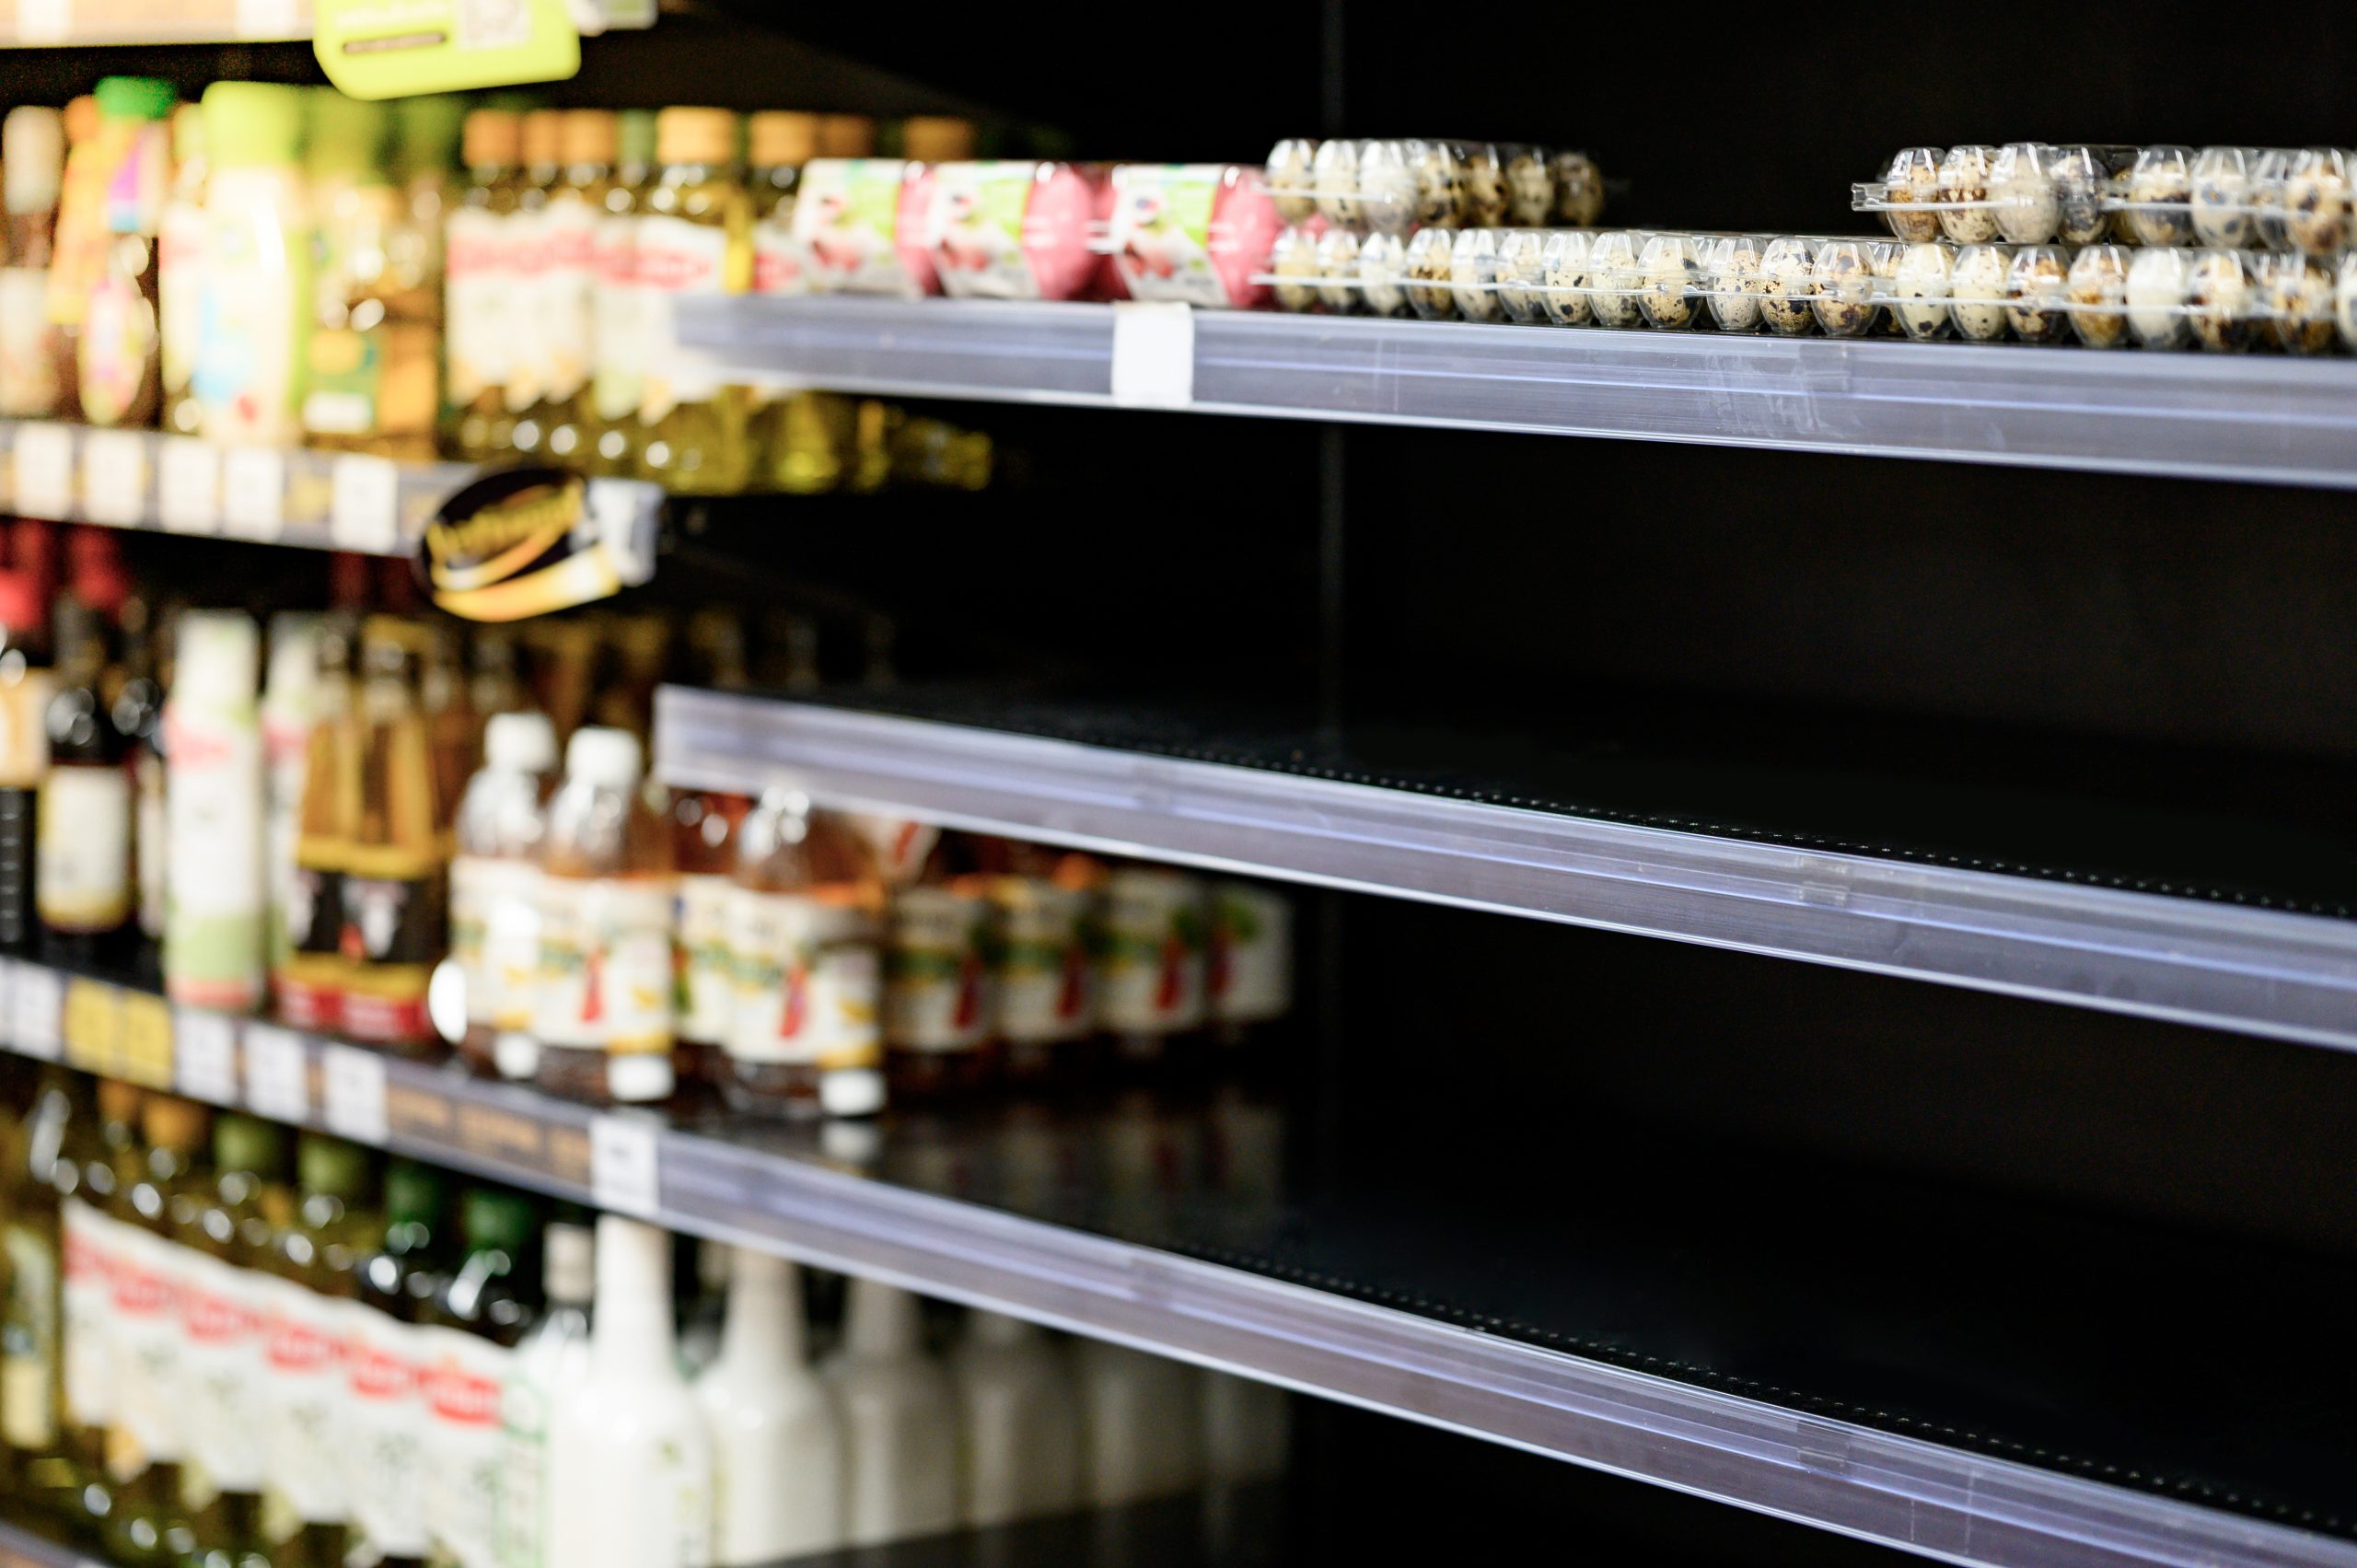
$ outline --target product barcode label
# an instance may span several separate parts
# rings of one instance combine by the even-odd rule
[[[13,459],[15,509],[18,514],[51,520],[68,520],[73,516],[75,452],[72,432],[63,424],[28,422],[16,427]]]
[[[250,1108],[259,1116],[298,1124],[308,1120],[310,1106],[302,1037],[277,1026],[249,1024],[243,1036],[246,1098]]]
[[[653,1123],[628,1116],[598,1115],[590,1122],[592,1202],[602,1208],[651,1220],[659,1214],[659,1174],[656,1132]]]
[[[58,1061],[62,1055],[63,982],[56,971],[30,964],[19,964],[13,991],[11,1022],[15,1049],[22,1054],[46,1061]]]
[[[184,1008],[178,1012],[175,1023],[175,1080],[180,1092],[186,1097],[219,1105],[238,1104],[238,1089],[235,1026],[226,1016]]]
[[[1114,305],[1110,390],[1113,401],[1120,406],[1183,409],[1191,405],[1193,390],[1194,314],[1191,307],[1182,303],[1122,301]]]
[[[363,454],[339,456],[333,466],[330,534],[336,548],[372,554],[393,554],[399,552],[399,522],[398,516],[399,466],[390,459]]]
[[[93,431],[85,437],[80,464],[83,515],[90,521],[122,527],[136,526],[147,520],[147,443],[143,437],[127,430]]]
[[[211,534],[220,528],[220,453],[214,446],[190,436],[163,438],[158,459],[157,515],[163,528],[173,532]]]
[[[261,447],[232,447],[222,461],[221,506],[223,530],[232,536],[261,541],[275,541],[283,533],[285,473],[284,456],[274,449]]]
[[[383,1145],[387,1136],[387,1072],[384,1058],[372,1051],[344,1045],[329,1045],[323,1051],[324,1082],[323,1086],[324,1115],[329,1130],[343,1137],[374,1145]]]

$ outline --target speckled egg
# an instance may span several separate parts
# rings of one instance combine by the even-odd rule
[[[2191,155],[2180,145],[2146,147],[2139,154],[2129,175],[2127,217],[2129,232],[2140,243],[2149,246],[2180,246],[2189,244],[2194,237],[2191,211]]]
[[[2258,256],[2270,338],[2287,353],[2307,355],[2328,352],[2335,331],[2335,290],[2332,277],[2316,259],[2292,254]]]
[[[1408,313],[1408,304],[1402,282],[1406,268],[1406,242],[1397,236],[1378,232],[1366,237],[1359,246],[1357,261],[1361,304],[1369,315],[1394,317]]]
[[[1459,147],[1461,223],[1469,226],[1492,227],[1505,224],[1509,207],[1507,183],[1504,162],[1495,147],[1487,144],[1474,144]]]
[[[1517,145],[1504,150],[1508,214],[1513,224],[1534,227],[1549,223],[1555,203],[1554,181],[1544,149]]]
[[[1349,229],[1330,228],[1318,238],[1316,249],[1317,273],[1321,280],[1316,295],[1329,311],[1338,314],[1353,314],[1359,308],[1358,267],[1361,238]]]
[[[1457,231],[1434,227],[1419,230],[1410,240],[1406,259],[1408,302],[1417,316],[1428,319],[1445,319],[1453,316],[1453,271],[1452,250]]]
[[[2072,307],[2072,326],[2081,343],[2095,349],[2121,346],[2128,339],[2128,322],[2125,311],[2129,269],[2128,251],[2119,245],[2107,243],[2084,247],[2073,259],[2067,277],[2067,297]]]
[[[1603,179],[1596,166],[1585,154],[1574,151],[1557,151],[1549,159],[1555,197],[1555,216],[1560,222],[1581,227],[1593,226],[1600,216],[1604,204]]]
[[[2297,153],[2288,149],[2263,149],[2252,169],[2249,183],[2249,200],[2261,247],[2274,251],[2289,247],[2282,196]]]
[[[1761,273],[1762,241],[1752,236],[1728,235],[1713,237],[1701,249],[1701,263],[1711,289],[1710,308],[1713,318],[1722,331],[1740,332],[1756,331],[1761,319],[1760,296],[1765,287]]]
[[[1357,228],[1363,221],[1358,179],[1358,142],[1339,138],[1320,144],[1315,157],[1313,173],[1318,212],[1329,223]]]
[[[1814,290],[1811,303],[1819,325],[1829,337],[1852,337],[1864,335],[1873,325],[1877,308],[1872,301],[1875,285],[1872,264],[1864,242],[1854,239],[1828,239],[1819,244],[1813,258]]]
[[[1926,147],[1913,147],[1900,150],[1889,162],[1883,178],[1886,221],[1895,236],[1908,241],[1931,240],[1940,233],[1940,219],[1937,211],[1910,212],[1905,207],[1940,201],[1940,149]]]
[[[1451,280],[1453,299],[1457,314],[1467,321],[1494,321],[1503,319],[1504,311],[1497,286],[1500,280],[1496,230],[1477,228],[1459,230],[1451,250]]]
[[[1417,222],[1423,226],[1453,226],[1459,221],[1463,181],[1461,164],[1454,145],[1444,141],[1414,140],[1402,143],[1411,168],[1416,179],[1418,196]]]
[[[1682,233],[1661,233],[1648,238],[1640,252],[1639,266],[1642,291],[1637,299],[1644,319],[1656,329],[1678,330],[1692,326],[1704,315],[1702,279],[1693,238]]]
[[[2343,346],[2357,352],[2357,252],[2342,258],[2337,269],[2334,286],[2334,310]]]
[[[2257,335],[2259,300],[2254,296],[2251,275],[2242,251],[2210,250],[2199,252],[2189,272],[2186,297],[2193,336],[2202,348],[2217,352],[2235,352],[2247,347]]]
[[[1993,148],[1978,145],[1950,147],[1939,168],[1939,200],[1947,204],[1940,213],[1941,226],[1950,239],[1960,245],[1993,240],[1999,233],[1997,215],[1991,202],[1989,183],[1996,154]]]
[[[1994,341],[2002,337],[2006,326],[2006,277],[2012,256],[2006,246],[1977,243],[1958,250],[1950,274],[1950,316],[1959,335],[1974,341]]]
[[[1954,258],[1954,249],[1935,239],[1904,246],[1887,286],[1895,302],[1890,312],[1907,336],[1919,341],[1933,341],[1946,334],[1951,326],[1948,298]]]
[[[1279,308],[1289,311],[1307,311],[1317,303],[1318,291],[1314,285],[1319,273],[1317,236],[1308,226],[1290,226],[1278,235],[1271,253],[1270,271],[1275,277],[1272,292]]]
[[[2351,184],[2347,162],[2338,148],[2307,148],[2294,155],[2283,184],[2282,201],[2286,236],[2292,244],[2310,256],[2333,256],[2348,246],[2351,225]]]
[[[1814,287],[1811,241],[1801,238],[1783,237],[1771,240],[1762,254],[1759,269],[1762,283],[1761,317],[1774,332],[1794,336],[1806,331],[1816,319],[1811,301]]]
[[[2070,332],[2068,309],[2069,256],[2061,247],[2046,243],[2019,250],[2009,264],[2006,280],[2006,322],[2019,342],[2043,344],[2061,341]]]
[[[1314,192],[1314,164],[1318,145],[1310,139],[1290,138],[1277,143],[1267,158],[1266,174],[1273,203],[1285,222],[1296,224],[1306,222],[1317,209]]]
[[[2048,148],[2046,169],[2057,207],[2056,237],[2065,244],[2083,245],[2099,242],[2110,229],[2110,215],[2106,206],[2109,176],[2095,150],[2086,146]]]
[[[1585,325],[1592,319],[1591,297],[1588,292],[1587,263],[1592,236],[1583,229],[1557,230],[1549,236],[1542,252],[1545,289],[1540,300],[1550,320],[1559,326]]]
[[[1526,325],[1545,320],[1544,288],[1546,282],[1545,250],[1550,232],[1536,228],[1501,230],[1498,244],[1498,299],[1508,319]]]
[[[2130,327],[2142,345],[2149,349],[2172,349],[2185,346],[2192,337],[2186,309],[2189,264],[2189,253],[2177,248],[2161,247],[2138,251],[2129,266],[2126,292]]]
[[[1901,258],[1909,248],[1908,243],[1889,238],[1875,238],[1865,242],[1866,255],[1874,280],[1873,294],[1876,303],[1874,335],[1897,339],[1908,335],[1890,309],[1887,302],[1892,298],[1891,283],[1895,279]]]
[[[1418,221],[1420,200],[1418,179],[1400,141],[1370,139],[1360,144],[1358,158],[1358,184],[1363,219],[1368,230],[1406,236]]]
[[[2252,169],[2259,156],[2255,149],[2223,146],[2202,148],[2191,167],[2190,215],[2195,235],[2205,246],[2237,248],[2248,245],[2258,229],[2249,207]]]
[[[2060,206],[2053,182],[2046,168],[2046,147],[2037,143],[2014,143],[2001,148],[1991,168],[1989,187],[1991,199],[1996,203],[1995,219],[2000,236],[2010,244],[2038,245],[2054,238],[2060,219]]]
[[[1631,231],[1601,231],[1590,241],[1588,262],[1591,311],[1596,325],[1614,328],[1633,328],[1643,318],[1639,298],[1643,280],[1639,265],[1638,237]]]

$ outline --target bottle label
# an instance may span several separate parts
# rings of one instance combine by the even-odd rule
[[[737,993],[726,1045],[731,1058],[756,1063],[807,1063],[827,1068],[874,1067],[881,1059],[883,996],[880,924],[856,896],[804,895],[739,889],[730,903],[730,946]]]
[[[549,876],[542,878],[540,961],[533,1016],[535,1032],[543,1043],[628,1054],[668,1052],[672,1042],[671,892],[666,881],[651,878],[577,878]]]
[[[727,1040],[735,1005],[735,977],[731,957],[729,927],[736,889],[731,877],[714,875],[683,875],[678,878],[677,955],[679,981],[678,1033],[686,1040],[712,1045]]]
[[[753,227],[753,292],[766,295],[799,295],[808,292],[809,283],[806,254],[792,230],[795,200],[790,193],[782,199],[774,210]]]
[[[1283,1016],[1290,1010],[1292,984],[1291,901],[1281,892],[1248,883],[1222,882],[1212,889],[1211,953],[1207,986],[1210,1011],[1221,1021],[1266,1022]]]
[[[175,201],[167,204],[162,217],[158,246],[159,343],[162,386],[168,395],[186,393],[192,385],[201,339],[205,221],[202,203]]]
[[[56,1392],[60,1372],[60,1272],[58,1260],[46,1238],[27,1225],[12,1225],[5,1232],[5,1249],[10,1272],[8,1285],[10,1307],[6,1335],[0,1337],[0,1436],[20,1452],[39,1453],[57,1440]]]
[[[253,1493],[261,1488],[264,1468],[261,1393],[264,1382],[264,1321],[256,1276],[226,1262],[191,1251],[182,1302],[182,1423],[190,1454],[220,1490]]]
[[[180,1428],[182,1340],[180,1308],[186,1250],[159,1237],[125,1225],[111,1271],[112,1340],[116,1350],[113,1420],[108,1445],[108,1465],[118,1480],[130,1480],[152,1463],[176,1463],[184,1452]]]
[[[266,919],[262,875],[262,767],[260,734],[250,714],[215,714],[173,703],[165,712],[166,745],[170,761],[166,782],[167,904],[167,981],[174,999],[227,1009],[250,1007],[261,996]]]
[[[347,327],[314,327],[308,341],[308,371],[302,408],[302,424],[308,433],[339,436],[364,436],[377,433],[379,395],[385,366],[384,346],[378,332]]]
[[[679,347],[673,312],[674,302],[682,296],[719,295],[727,292],[726,268],[728,238],[726,228],[668,215],[643,217],[639,223],[635,268],[640,285],[644,375],[640,416],[646,424],[658,422],[681,403],[710,400],[724,383],[724,378],[707,367],[711,362]]]
[[[433,966],[439,956],[444,922],[443,883],[433,866],[411,865],[409,855],[383,855],[379,863],[346,871],[342,883],[343,958],[354,968],[344,981],[342,1027],[355,1037],[371,1040],[407,1040],[424,1038],[431,1029],[424,1005]]]
[[[515,294],[505,226],[508,219],[480,209],[462,207],[449,215],[446,256],[446,346],[450,400],[463,408],[487,389],[505,388],[517,344]]]
[[[64,1372],[66,1419],[77,1428],[96,1428],[111,1419],[114,1351],[111,1341],[111,1256],[120,1225],[75,1197],[61,1200],[60,1215],[64,1276],[62,1289],[64,1325]]]
[[[467,981],[467,1013],[470,1022],[500,1028],[529,1028],[532,984],[539,961],[540,875],[529,863],[493,857],[460,855],[450,865],[450,950]]]
[[[1104,910],[1098,986],[1099,1016],[1104,1027],[1123,1034],[1150,1035],[1182,1032],[1199,1027],[1204,1021],[1206,917],[1201,879],[1175,872],[1119,873],[1109,881]]]
[[[1221,173],[1216,165],[1126,166],[1116,170],[1110,226],[1110,241],[1123,283],[1133,298],[1221,307],[1229,303],[1225,287],[1209,252]]]
[[[1089,897],[1039,877],[1008,878],[1012,885],[997,901],[1001,920],[995,991],[1000,1036],[1012,1042],[1051,1042],[1085,1037],[1094,1026],[1094,978],[1088,949]]]
[[[78,393],[84,417],[94,424],[111,425],[125,422],[138,402],[159,349],[156,308],[142,292],[137,282],[110,269],[91,293],[78,346]]]
[[[636,267],[638,218],[618,215],[597,220],[594,238],[593,367],[592,400],[598,420],[608,424],[636,418],[643,399],[645,333]]]
[[[1028,161],[986,162],[948,163],[935,168],[929,227],[945,290],[952,295],[1034,300],[1040,296],[1037,278],[1023,249],[1025,217],[1035,183],[1036,165]]]
[[[350,1307],[290,1281],[267,1279],[262,1425],[266,1476],[274,1508],[300,1523],[341,1524],[348,1517],[337,1453],[348,1377],[344,1342]]]
[[[72,933],[109,932],[121,927],[132,914],[131,838],[133,803],[130,773],[122,767],[82,765],[53,766],[42,785],[37,820],[36,900],[41,920],[54,930]]]
[[[250,186],[243,200],[223,203],[218,173],[204,242],[207,266],[195,390],[203,406],[204,434],[212,440],[276,443],[284,439],[292,424],[299,345],[296,335],[296,308],[309,302],[294,297],[298,262],[279,211],[261,205]]]
[[[552,404],[571,401],[587,382],[594,333],[594,302],[598,276],[596,260],[597,215],[581,194],[567,192],[553,197],[541,218],[545,267],[537,296],[540,312],[539,331],[547,378],[544,395]]]
[[[983,900],[939,887],[921,886],[904,889],[894,903],[887,962],[886,1040],[894,1048],[924,1051],[958,1051],[976,1049],[987,1040],[991,1020],[990,951],[995,944],[991,908]]]
[[[502,1403],[514,1356],[510,1351],[476,1335],[445,1328],[424,1330],[429,1347],[423,1390],[430,1415],[429,1444],[434,1459],[426,1474],[426,1504],[428,1531],[439,1554],[461,1568],[496,1568],[503,1453]]]
[[[423,1395],[420,1331],[363,1305],[345,1308],[354,1330],[347,1338],[348,1397],[343,1421],[344,1497],[356,1522],[382,1556],[424,1557],[429,1546],[424,1518],[425,1455],[430,1419]]]
[[[548,276],[550,250],[546,211],[513,213],[502,220],[507,267],[508,306],[514,313],[506,328],[509,344],[504,389],[504,402],[511,413],[522,413],[540,401],[549,384],[550,347],[542,336],[541,293]]]
[[[39,417],[55,414],[62,394],[58,353],[59,338],[48,317],[48,270],[13,267],[0,270],[0,416]]]

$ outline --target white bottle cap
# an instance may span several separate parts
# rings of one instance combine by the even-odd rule
[[[259,640],[253,621],[243,613],[230,610],[185,613],[179,621],[176,634],[178,653],[171,698],[207,706],[247,706],[254,702],[259,659]]]
[[[495,714],[489,719],[485,733],[485,757],[489,767],[496,771],[539,774],[552,771],[557,758],[553,727],[547,715],[533,711]]]
[[[63,117],[57,110],[22,105],[10,110],[0,123],[0,186],[5,188],[5,210],[13,215],[30,215],[54,208],[59,200],[64,156]]]
[[[544,1290],[552,1302],[570,1306],[586,1306],[591,1302],[596,1284],[594,1232],[587,1226],[557,1222],[548,1225],[544,1234]]]
[[[822,1071],[819,1087],[821,1111],[829,1117],[859,1118],[880,1114],[886,1103],[887,1082],[882,1072],[865,1068],[840,1068]]]
[[[564,754],[567,776],[623,792],[633,790],[641,778],[642,756],[637,738],[624,730],[589,726],[575,732]]]
[[[843,1347],[850,1355],[870,1358],[905,1358],[920,1353],[921,1315],[918,1299],[911,1293],[872,1279],[854,1277],[850,1280],[844,1316]]]

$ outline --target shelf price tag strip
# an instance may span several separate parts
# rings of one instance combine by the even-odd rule
[[[82,512],[90,522],[118,527],[136,527],[147,520],[148,443],[139,433],[123,430],[93,430],[84,439],[80,466]]]
[[[1110,399],[1120,406],[1184,410],[1193,404],[1194,314],[1189,305],[1165,302],[1122,301],[1114,306],[1110,377]]]
[[[350,1140],[381,1147],[388,1137],[388,1075],[385,1059],[375,1051],[340,1044],[330,1044],[322,1051],[324,1118],[330,1131]]]
[[[302,1036],[273,1025],[250,1024],[243,1032],[246,1100],[254,1114],[296,1125],[307,1123],[311,1114],[308,1068]]]
[[[61,1027],[64,1007],[62,981],[57,972],[36,964],[17,964],[13,989],[11,1024],[17,1051],[29,1057],[52,1063],[61,1059],[63,1051]]]
[[[595,1117],[590,1123],[590,1183],[594,1203],[600,1207],[650,1220],[660,1214],[659,1155],[656,1126],[628,1115],[607,1114]]]
[[[174,1075],[180,1094],[215,1104],[232,1105],[238,1103],[239,1087],[236,1030],[231,1020],[219,1015],[193,1009],[180,1009],[174,1024]]]
[[[215,447],[194,437],[176,436],[162,440],[158,463],[157,515],[162,527],[168,531],[194,534],[213,534],[221,528],[220,499],[221,476],[220,453]]]
[[[13,458],[15,508],[19,514],[50,520],[69,520],[74,515],[75,445],[72,431],[64,424],[34,422],[17,424],[15,434]]]

